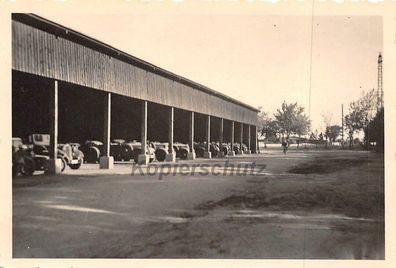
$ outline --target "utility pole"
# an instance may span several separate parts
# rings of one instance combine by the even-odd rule
[[[377,94],[377,111],[380,111],[383,107],[383,95],[382,78],[382,56],[380,51],[378,58],[378,69]]]
[[[342,127],[341,131],[342,139],[341,144],[343,149],[344,145],[344,114],[343,103],[341,109],[342,107]]]

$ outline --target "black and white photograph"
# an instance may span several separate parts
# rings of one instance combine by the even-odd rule
[[[373,267],[391,267],[396,253],[393,232],[385,219],[392,220],[392,188],[388,187],[396,154],[395,145],[388,133],[393,133],[395,108],[391,81],[395,62],[396,16],[391,16],[384,9],[396,8],[390,3],[367,3],[374,10],[359,13],[334,2],[335,10],[323,12],[323,1],[312,0],[301,4],[305,9],[301,12],[277,12],[276,3],[203,1],[198,7],[186,9],[194,3],[147,1],[109,5],[109,9],[81,4],[80,10],[66,1],[53,2],[53,9],[35,8],[13,8],[10,0],[2,22],[7,22],[10,39],[4,40],[10,53],[5,55],[3,64],[8,83],[3,88],[6,103],[4,124],[10,127],[1,137],[0,142],[8,156],[1,167],[7,197],[1,223],[7,231],[7,253],[1,253],[0,267],[49,267],[38,261],[44,259],[59,260],[60,267],[72,267],[61,262],[66,259],[94,261],[100,259],[119,261],[126,260],[237,260],[278,261],[295,260],[295,267],[316,267],[300,261],[360,261],[375,261]],[[225,8],[210,9],[223,3]],[[138,7],[127,11],[128,4]],[[270,6],[274,12],[263,11]],[[84,266],[73,262],[75,268]]]

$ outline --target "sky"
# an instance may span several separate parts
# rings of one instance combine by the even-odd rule
[[[359,97],[362,91],[377,88],[377,57],[382,48],[382,18],[377,16],[279,16],[236,14],[182,14],[172,15],[144,14],[140,15],[124,14],[88,14],[84,15],[39,13],[39,15],[99,40],[125,52],[211,88],[255,107],[260,107],[271,114],[284,102],[296,102],[305,108],[312,121],[312,130],[322,130],[324,126],[323,115],[331,116],[333,124],[341,124],[341,104],[344,104],[344,113],[348,112],[348,104]]]

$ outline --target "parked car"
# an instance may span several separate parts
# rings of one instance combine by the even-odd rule
[[[132,142],[128,142],[129,146],[131,146],[132,150],[132,159],[136,162],[134,163],[138,163],[138,156],[141,154],[142,148],[141,142],[133,141]],[[149,157],[149,162],[150,162],[154,161],[155,157],[155,148],[153,143],[150,143],[146,144],[146,153]]]
[[[155,149],[155,156],[156,160],[161,162],[165,161],[166,157],[169,151],[169,144],[167,143],[155,142],[151,144],[153,144]]]
[[[110,145],[110,155],[114,157],[114,160],[119,161],[129,161],[133,159],[136,163],[138,161],[138,157],[141,152],[141,143],[136,141],[136,140],[128,142],[122,139],[113,139]],[[103,155],[103,144],[101,141],[93,140],[87,140],[81,148],[85,156],[85,161],[88,163],[98,163],[101,155]],[[155,159],[154,149],[153,146],[146,145],[147,147],[147,151],[150,157],[150,162]]]
[[[204,157],[205,152],[207,149],[207,143],[205,142],[194,143],[194,149],[197,157]],[[218,144],[214,142],[213,142],[209,144],[209,149],[213,158],[219,155],[220,149]]]
[[[154,142],[153,144],[155,148],[155,152],[156,160],[161,162],[166,160],[165,159],[169,152],[169,143],[158,142]],[[177,142],[173,144],[173,151],[176,155],[176,158],[185,159],[187,159],[187,155],[189,152],[190,148],[188,144],[185,144]]]
[[[131,142],[126,142],[120,139],[114,140],[114,142],[119,142],[121,149],[120,148],[121,153],[120,158],[124,161],[128,161],[132,160],[134,156],[133,149],[133,144],[129,143]],[[122,141],[124,142],[121,142]]]
[[[248,150],[248,148],[246,144],[242,144],[242,150],[245,154]]]
[[[29,144],[29,148],[31,149],[35,167],[33,169],[40,171],[45,171],[47,168],[47,163],[50,158],[49,150],[50,140],[50,136],[47,134],[31,134],[28,138]],[[61,171],[63,172],[66,167],[66,161],[63,157],[64,153],[60,150],[58,145],[57,152],[57,158],[61,160]]]
[[[221,151],[222,151],[224,156],[229,155],[227,154],[231,151],[230,144],[226,143],[222,143],[221,147]]]
[[[194,144],[194,148],[196,155],[196,157],[200,158],[204,157],[204,153],[206,149],[205,144],[202,142],[195,142]]]
[[[79,169],[83,163],[84,161],[84,155],[80,149],[79,151],[80,144],[76,143],[68,143],[66,144],[59,144],[58,147],[58,153],[65,161],[68,166],[72,169]]]
[[[111,143],[110,144],[110,155],[113,156],[114,160],[117,161],[123,161],[127,153],[125,150],[130,146],[124,146],[125,142],[125,140],[121,139],[113,139]]]
[[[239,154],[241,152],[240,145],[239,143],[234,143],[233,146],[233,151],[236,153],[234,154]]]
[[[84,145],[81,146],[80,149],[83,153],[85,157],[84,158],[85,162],[88,163],[98,163],[100,155],[103,150],[103,143],[99,141],[95,140],[87,140]]]
[[[217,157],[220,153],[220,148],[218,144],[213,142],[210,145],[210,150],[212,157]]]
[[[47,170],[47,162],[50,158],[48,149],[49,143],[49,134],[33,134],[29,136],[29,144],[24,144],[21,138],[14,137],[12,140],[12,156],[13,176],[17,176],[18,174],[27,175],[32,175],[36,171],[43,171]],[[81,165],[83,161],[83,156],[76,144],[71,145],[69,144],[59,144],[57,151],[57,158],[61,160],[61,171],[63,172],[67,164],[73,169],[78,169]]]
[[[190,148],[188,144],[185,144],[176,142],[173,147],[175,152],[176,152],[176,157],[185,160],[183,159],[187,159],[187,156],[190,151]]]
[[[79,169],[84,161],[84,156],[83,152],[79,149],[80,145],[77,143],[67,143],[63,144],[58,144],[57,153],[57,158],[62,160],[62,172],[67,165],[72,169]],[[49,155],[50,135],[48,134],[33,134],[29,136],[29,142],[33,145],[33,149],[36,166],[36,169],[42,170],[46,170],[45,164],[47,159],[49,159]]]
[[[23,144],[22,139],[18,137],[13,137],[12,140],[12,176],[14,177],[20,174],[23,175],[31,175],[34,173],[35,169],[35,165],[33,157],[34,157],[32,150],[27,145]]]

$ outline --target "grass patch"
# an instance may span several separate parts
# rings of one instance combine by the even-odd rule
[[[296,174],[327,174],[339,171],[343,169],[369,163],[369,159],[365,157],[359,158],[316,158],[314,161],[300,164],[291,168],[286,172]]]
[[[373,154],[369,160],[365,155],[355,156],[353,157],[319,157],[312,161],[304,163],[290,169],[288,173],[301,174],[317,173],[310,176],[299,176],[291,174],[286,177],[274,175],[263,183],[256,184],[248,189],[233,194],[220,200],[201,203],[194,209],[211,210],[224,207],[239,209],[286,211],[302,210],[328,212],[347,215],[353,217],[382,218],[384,210],[384,186],[383,159]]]

